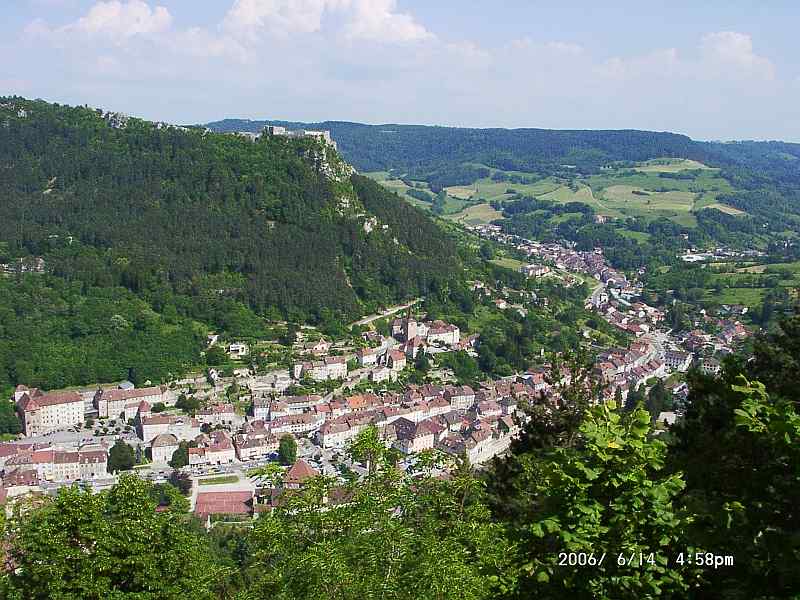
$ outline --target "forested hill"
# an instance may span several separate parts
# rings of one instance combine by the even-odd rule
[[[302,318],[319,317],[324,310],[351,316],[362,312],[358,302],[388,302],[420,294],[452,270],[456,250],[422,212],[410,209],[378,187],[351,177],[350,169],[333,150],[313,141],[266,138],[254,142],[244,138],[162,126],[129,118],[115,128],[99,111],[0,98],[7,106],[0,114],[0,159],[4,166],[0,181],[0,232],[8,254],[43,255],[58,273],[90,282],[117,281],[136,291],[173,292],[197,296],[210,292],[236,297],[260,312],[271,311]],[[373,228],[368,221],[379,215]]]
[[[30,369],[15,364],[22,344],[3,346],[22,327],[22,315],[29,311],[33,329],[27,335],[45,342],[63,334],[66,345],[83,336],[87,323],[68,324],[81,298],[100,289],[126,289],[158,314],[200,321],[222,330],[241,332],[259,316],[317,322],[344,321],[390,303],[424,294],[460,272],[456,247],[426,215],[357,175],[332,149],[317,141],[268,138],[253,141],[244,137],[161,125],[87,108],[77,108],[15,98],[0,98],[0,263],[20,266],[19,260],[44,259],[45,271],[41,276],[49,302],[30,306],[28,298],[45,293],[28,289],[19,297],[10,277],[0,277],[4,298],[0,303],[0,365],[14,382]],[[136,317],[118,309],[126,323]],[[29,363],[48,362],[35,354]],[[46,331],[38,327],[41,322],[53,323]]]
[[[304,123],[226,119],[206,125],[214,131],[259,131],[267,124],[330,130],[346,160],[363,172],[396,170],[416,179],[448,185],[466,184],[485,176],[486,166],[502,170],[572,177],[576,174],[594,174],[611,163],[630,163],[665,157],[690,159],[737,173],[746,170],[747,187],[759,187],[766,181],[784,181],[795,186],[800,170],[800,144],[777,142],[701,142],[675,133],[625,130],[482,129],[389,124],[375,125],[333,121],[318,123]]]
[[[267,124],[279,124],[295,127],[330,130],[345,158],[361,171],[374,171],[396,169],[425,169],[446,162],[475,162],[507,170],[537,171],[550,169],[564,165],[598,168],[611,160],[640,161],[663,156],[684,156],[697,159],[704,158],[703,150],[688,137],[676,134],[629,130],[585,131],[575,130],[519,129],[486,129],[387,124],[373,125],[334,121],[309,124],[227,119],[206,125],[214,131],[259,131]]]

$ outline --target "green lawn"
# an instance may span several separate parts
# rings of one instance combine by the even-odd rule
[[[225,475],[221,476],[204,479],[198,480],[199,485],[214,485],[231,484],[239,482],[239,477],[236,475]]]
[[[721,304],[742,304],[752,308],[759,306],[762,302],[768,288],[724,288],[721,292],[717,293],[712,290],[707,291],[706,296],[706,300],[714,300]]]
[[[472,186],[452,186],[444,188],[448,195],[461,200],[467,200],[471,199],[476,192],[476,188]]]
[[[512,258],[506,257],[495,259],[489,261],[499,266],[511,269],[516,271],[522,266],[527,264],[523,262]]]
[[[617,231],[621,236],[641,242],[646,242],[651,238],[651,234],[647,232],[643,232],[633,231],[622,228],[618,228]]]

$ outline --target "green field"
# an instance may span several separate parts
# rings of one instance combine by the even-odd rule
[[[502,213],[494,209],[488,204],[476,204],[468,207],[459,212],[445,216],[452,221],[468,225],[473,225],[486,224],[490,223],[494,220],[502,218]]]
[[[505,257],[491,260],[492,263],[502,267],[511,269],[516,271],[527,263],[511,258]]]
[[[633,231],[626,229],[622,228],[618,228],[616,231],[621,235],[630,239],[633,239],[639,242],[647,242],[652,235],[646,232]]]
[[[633,208],[647,211],[651,209],[660,210],[690,211],[693,207],[696,195],[692,192],[678,191],[649,191],[639,187],[624,185],[614,185],[603,190],[602,197],[611,206],[617,205],[623,208]]]
[[[364,173],[364,175],[376,181],[390,190],[399,194],[402,198],[418,207],[430,209],[430,204],[407,195],[405,191],[412,189],[402,181],[391,177],[388,172],[381,171],[379,172]],[[427,185],[425,188],[420,189],[427,189]]]
[[[743,304],[753,308],[761,304],[765,295],[771,288],[767,283],[768,278],[774,282],[777,277],[777,288],[787,288],[792,295],[800,286],[800,261],[787,263],[773,263],[769,264],[747,263],[743,266],[735,266],[730,263],[716,263],[715,266],[732,268],[731,272],[716,273],[712,278],[709,287],[722,286],[719,290],[707,289],[705,299],[723,303]]]
[[[446,187],[445,190],[447,194],[455,198],[462,200],[470,200],[476,192],[476,188],[467,186],[453,186],[449,187]]]
[[[659,172],[674,173],[686,170],[696,170],[700,169],[711,170],[716,170],[701,163],[690,159],[662,158],[664,159],[654,159],[643,163],[635,169],[638,171],[645,172]]]
[[[592,189],[588,186],[580,184],[575,187],[578,189],[573,189],[567,186],[561,186],[539,197],[543,199],[559,202],[582,202],[591,205],[597,205],[597,202],[593,195]]]
[[[552,177],[543,178],[530,183],[513,183],[509,181],[496,181],[489,177],[477,180],[471,184],[448,187],[444,215],[455,222],[466,224],[487,223],[502,216],[489,206],[489,202],[508,200],[518,194],[561,203],[580,202],[593,207],[599,214],[614,218],[636,217],[646,219],[667,218],[687,227],[696,226],[695,212],[707,208],[718,210],[731,215],[743,215],[742,211],[718,201],[718,195],[733,192],[731,185],[719,175],[719,170],[691,160],[666,158],[647,161],[633,168],[610,168],[601,174],[575,179],[570,182]],[[391,178],[386,171],[366,174],[391,189],[416,206],[430,210],[430,204],[411,197],[406,193],[409,188],[403,181]],[[504,171],[508,176],[520,176],[532,181],[536,174]],[[570,216],[562,216],[559,220],[567,220]],[[499,169],[489,169],[494,175]],[[641,240],[642,236],[630,236]]]
[[[757,308],[762,302],[767,290],[766,288],[725,288],[720,292],[716,292],[712,290],[706,292],[705,299],[710,301],[712,300],[722,304],[742,304],[751,308]]]

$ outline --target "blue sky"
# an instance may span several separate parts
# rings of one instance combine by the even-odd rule
[[[333,119],[376,123],[399,122],[485,127],[632,128],[682,132],[698,139],[800,139],[800,46],[796,29],[800,7],[795,1],[747,2],[735,0],[669,1],[548,2],[531,0],[99,0],[7,0],[0,23],[0,95],[15,94],[74,104],[88,104],[149,118],[181,123],[202,122],[227,117],[270,118],[307,121]]]

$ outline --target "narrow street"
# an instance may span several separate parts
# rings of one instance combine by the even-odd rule
[[[418,298],[414,300],[402,305],[391,307],[378,314],[365,317],[351,324],[351,326],[359,326],[366,325],[376,320],[395,314],[408,308],[422,301],[422,298]]]

